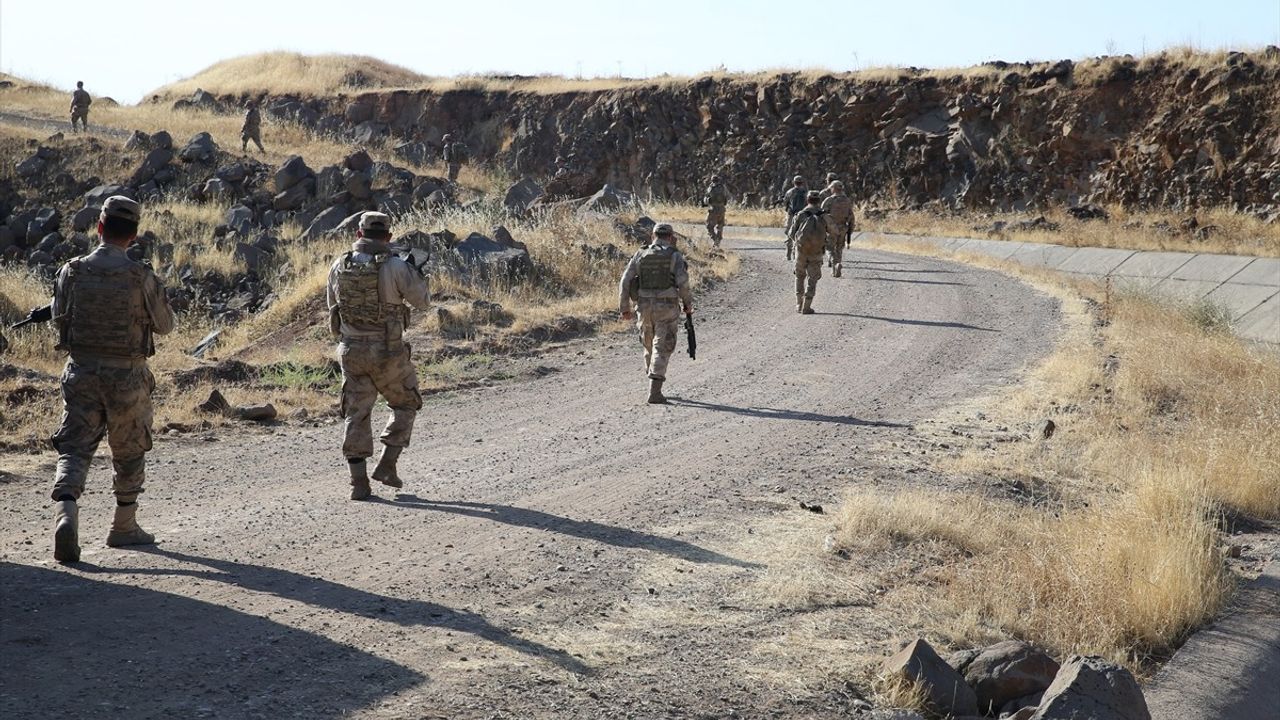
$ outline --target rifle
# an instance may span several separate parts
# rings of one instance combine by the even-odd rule
[[[688,344],[688,354],[690,358],[696,360],[696,350],[697,346],[696,335],[692,315],[692,313],[686,313],[685,328],[687,334]]]
[[[19,329],[28,325],[44,323],[52,320],[52,304],[38,308],[32,309],[28,314],[26,318],[10,326],[11,330]]]

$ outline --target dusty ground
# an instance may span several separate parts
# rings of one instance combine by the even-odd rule
[[[378,502],[349,502],[337,425],[157,442],[140,517],[160,541],[153,549],[120,551],[101,546],[110,518],[109,464],[98,462],[82,504],[83,563],[61,568],[50,559],[49,469],[0,484],[0,716],[13,717],[419,718],[424,717],[842,717],[861,690],[840,675],[841,653],[883,654],[898,640],[876,612],[875,589],[853,588],[801,612],[776,601],[789,583],[785,528],[827,521],[798,507],[799,501],[833,504],[845,488],[862,484],[903,487],[940,480],[894,447],[920,443],[913,427],[1013,379],[1048,348],[1058,327],[1056,302],[1003,275],[930,259],[859,250],[844,279],[823,278],[814,317],[795,315],[791,280],[777,243],[737,243],[745,262],[738,278],[699,300],[699,358],[673,360],[668,407],[645,406],[641,356],[630,334],[581,341],[541,358],[543,377],[430,398],[420,417],[415,444],[400,462],[408,484],[399,495],[377,486]]]

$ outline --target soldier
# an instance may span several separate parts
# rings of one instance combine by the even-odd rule
[[[456,182],[461,165],[466,161],[467,148],[462,142],[454,142],[451,134],[445,134],[442,139],[442,158],[448,170],[448,179],[452,182]]]
[[[685,258],[675,247],[675,234],[671,225],[663,223],[654,226],[654,242],[636,253],[629,263],[621,279],[619,293],[620,314],[625,321],[637,315],[637,327],[645,352],[645,367],[650,383],[648,403],[663,404],[667,402],[662,390],[670,357],[676,346],[681,310],[687,315],[693,314],[692,297]]]
[[[64,406],[60,427],[50,441],[59,454],[52,497],[55,502],[54,558],[60,562],[76,562],[80,556],[77,502],[84,489],[87,473],[96,450],[105,433],[111,450],[116,510],[106,544],[111,547],[154,543],[154,537],[137,525],[137,496],[143,492],[146,452],[152,448],[151,428],[154,380],[146,361],[154,353],[153,334],[168,334],[176,324],[162,284],[149,267],[129,259],[125,251],[136,236],[141,213],[138,203],[124,196],[112,196],[104,202],[97,225],[101,243],[90,255],[70,261],[61,268],[55,284],[52,314],[59,328],[59,348],[70,354],[61,382]]]
[[[729,200],[729,194],[723,183],[721,175],[717,174],[712,176],[710,184],[706,191],[703,201],[708,208],[706,220],[706,226],[714,248],[719,248],[723,239],[723,231],[726,221],[726,206]]]
[[[357,239],[350,250],[335,261],[328,277],[327,292],[331,331],[339,338],[338,353],[343,377],[341,408],[345,423],[343,453],[349,465],[353,500],[365,500],[372,493],[365,463],[374,451],[370,415],[380,393],[385,398],[392,413],[380,438],[384,448],[371,477],[392,488],[404,487],[396,466],[399,455],[409,444],[415,417],[422,404],[409,344],[402,339],[409,322],[409,305],[419,309],[428,308],[430,295],[426,279],[408,263],[390,253],[390,217],[380,212],[366,212],[360,217]]]
[[[70,107],[70,117],[72,128],[72,132],[76,132],[78,122],[80,131],[87,131],[87,119],[89,108],[92,102],[92,98],[83,88],[83,81],[78,81],[76,85],[76,90],[72,92],[72,97]]]
[[[824,189],[821,192],[821,197],[824,202],[829,197],[833,194],[832,185],[839,180],[836,173],[830,172],[826,174]]]
[[[252,140],[258,148],[260,153],[266,152],[260,138],[261,128],[261,117],[258,102],[252,100],[248,102],[241,130],[242,146],[242,152],[247,152],[248,141]]]
[[[796,215],[806,207],[806,198],[808,191],[805,179],[798,175],[793,178],[793,185],[786,193],[784,197],[784,205],[787,217],[785,228],[787,239],[787,259],[791,260],[793,256],[793,249],[791,239],[793,221]]]
[[[853,201],[845,194],[844,184],[838,180],[834,180],[829,187],[831,193],[820,206],[826,215],[831,236],[829,243],[829,265],[833,270],[832,276],[838,278],[842,276],[842,253],[854,221]]]
[[[794,243],[796,252],[795,262],[797,313],[813,314],[812,304],[817,283],[821,276],[823,253],[831,247],[830,232],[825,214],[820,204],[820,192],[812,189],[806,196],[807,206],[795,216],[788,245]]]

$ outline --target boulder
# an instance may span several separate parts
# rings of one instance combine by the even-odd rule
[[[100,210],[103,204],[108,197],[117,195],[121,195],[137,200],[137,193],[131,189],[121,185],[109,184],[95,186],[84,195],[85,207]]]
[[[507,190],[504,197],[504,205],[508,211],[514,214],[522,214],[527,210],[532,202],[545,195],[544,189],[533,179],[526,177],[512,185]]]
[[[35,243],[57,230],[61,222],[61,214],[56,208],[46,207],[38,210],[32,219],[28,222],[26,230],[26,239],[28,243]]]
[[[633,193],[617,189],[611,185],[606,184],[578,207],[579,213],[589,213],[608,216],[615,215],[625,212],[642,212],[642,207],[637,196]]]
[[[272,257],[272,253],[266,252],[255,245],[238,242],[235,247],[234,258],[243,262],[247,271],[258,275],[268,260]]]
[[[191,138],[178,154],[183,161],[188,162],[208,163],[214,159],[219,148],[209,133],[201,132]]]
[[[346,169],[354,172],[367,173],[372,172],[374,165],[372,158],[363,148],[352,153],[345,157],[342,164]]]
[[[1097,657],[1073,656],[1064,663],[1045,694],[1032,720],[1079,720],[1085,718],[1092,720],[1150,720],[1151,716],[1141,690],[1132,674],[1126,669]]]
[[[404,142],[397,145],[393,148],[393,153],[398,157],[406,161],[415,165],[426,165],[434,156],[431,146],[421,142]]]
[[[152,141],[151,136],[144,132],[139,130],[135,130],[125,144],[123,148],[127,151],[140,150],[148,150],[152,148]]]
[[[314,195],[315,181],[314,177],[309,177],[291,186],[287,189],[278,193],[273,197],[272,204],[273,209],[277,211],[293,211],[302,207]]]
[[[413,192],[413,200],[415,204],[425,204],[427,199],[437,192],[445,191],[448,187],[448,183],[446,179],[427,176],[416,178],[416,182]]]
[[[72,230],[76,232],[84,232],[96,227],[100,214],[100,208],[86,207],[79,210],[73,215],[71,223]]]
[[[1008,702],[1044,691],[1050,686],[1059,669],[1059,664],[1049,656],[1024,642],[1012,640],[998,643],[984,649],[965,664],[963,675],[968,684],[976,693],[979,711],[983,713],[998,711]]]
[[[63,242],[63,237],[60,233],[55,231],[46,235],[36,244],[35,249],[42,252],[53,254],[56,247]]]
[[[1076,219],[1081,220],[1092,220],[1097,219],[1105,221],[1109,219],[1109,215],[1104,208],[1096,204],[1089,203],[1087,204],[1072,206],[1066,209],[1067,214]]]
[[[229,191],[229,185],[220,178],[214,177],[208,179],[200,189],[200,195],[205,199],[215,199],[224,197]]]
[[[313,178],[315,174],[306,164],[301,156],[295,155],[288,158],[276,171],[274,177],[274,185],[276,193],[282,193],[309,178]]]
[[[227,183],[237,185],[241,184],[248,178],[251,173],[251,168],[243,162],[236,162],[228,165],[221,166],[215,171],[214,176],[219,179]]]
[[[927,703],[932,711],[945,715],[965,716],[978,714],[977,697],[961,675],[948,665],[924,639],[917,639],[882,664],[882,676],[917,683],[924,689]]]
[[[345,185],[345,180],[343,176],[344,169],[335,165],[323,167],[316,175],[316,197],[327,200],[344,191]]]
[[[367,145],[371,145],[379,142],[388,135],[390,130],[389,126],[384,123],[373,121],[367,121],[359,124],[354,127],[351,132],[352,141],[358,144]]]
[[[155,133],[150,136],[150,140],[152,148],[162,148],[171,149],[173,146],[173,140],[171,134],[166,131],[162,130]]]
[[[473,233],[453,247],[453,251],[472,275],[485,280],[494,280],[515,283],[529,276],[534,268],[531,256],[526,249],[510,246],[487,237],[479,233]]]
[[[226,216],[226,224],[229,229],[242,236],[246,235],[250,232],[254,225],[254,213],[252,208],[242,205],[235,205],[228,210]]]
[[[362,172],[355,172],[348,170],[344,172],[344,190],[353,198],[360,201],[367,201],[371,199],[373,195],[372,186],[372,178],[369,174]]]
[[[327,209],[317,215],[304,232],[302,236],[302,240],[313,240],[333,232],[348,216],[350,212],[346,206],[338,205]]]
[[[34,155],[16,164],[15,170],[18,176],[24,178],[31,178],[36,176],[43,172],[47,165],[47,160]]]
[[[137,187],[151,181],[161,169],[173,159],[173,151],[168,148],[156,148],[148,152],[141,164],[133,174],[128,184]]]

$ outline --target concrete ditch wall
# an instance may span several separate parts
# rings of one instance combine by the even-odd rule
[[[945,238],[885,234],[876,236],[886,240],[934,247],[951,251],[974,253],[1021,264],[1104,281],[1109,278],[1117,288],[1136,290],[1184,303],[1206,300],[1225,308],[1231,315],[1235,331],[1246,339],[1280,345],[1280,258],[1190,253],[1141,251],[965,238]],[[782,233],[778,228],[726,228],[726,235],[747,239],[782,240]],[[694,238],[705,238],[705,228],[689,225],[679,229]]]

